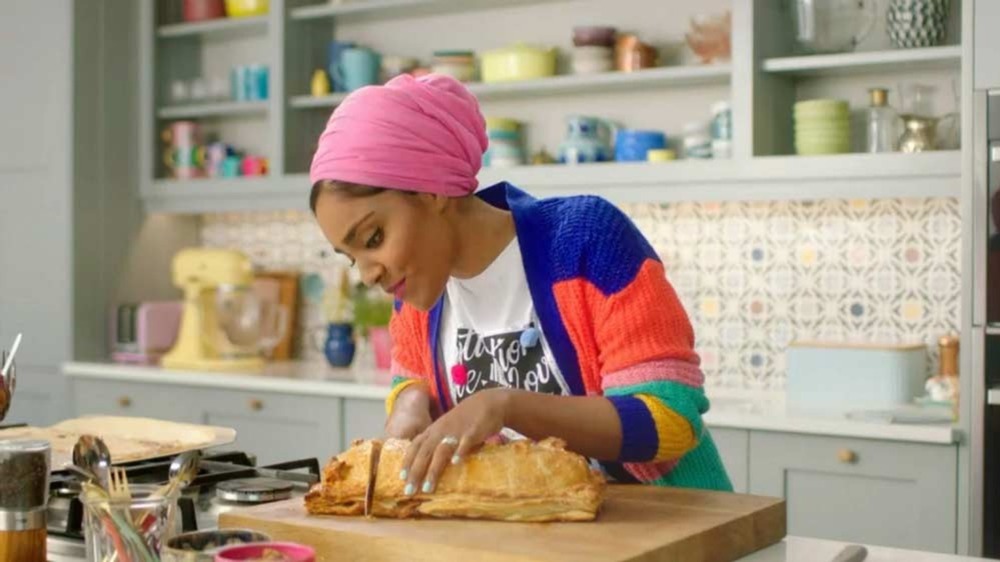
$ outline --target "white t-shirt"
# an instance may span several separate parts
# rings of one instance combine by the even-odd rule
[[[524,269],[520,249],[516,237],[481,274],[469,279],[450,278],[447,284],[439,337],[441,344],[440,354],[453,404],[457,404],[477,391],[497,387],[514,388],[558,395],[569,395],[569,389],[546,342],[535,313]],[[455,374],[455,365],[464,365],[465,380]]]

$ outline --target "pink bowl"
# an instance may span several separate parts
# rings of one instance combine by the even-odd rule
[[[234,546],[222,549],[215,555],[215,562],[238,562],[264,560],[272,560],[266,556],[272,554],[281,554],[285,558],[275,558],[279,562],[315,562],[315,550],[310,547],[294,543],[284,542],[261,542]]]

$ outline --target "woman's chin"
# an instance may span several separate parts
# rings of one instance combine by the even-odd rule
[[[427,292],[416,290],[416,288],[411,286],[407,286],[406,290],[402,297],[403,302],[419,310],[426,312],[430,311],[437,303],[440,299],[444,292],[444,288],[435,295],[428,295]]]

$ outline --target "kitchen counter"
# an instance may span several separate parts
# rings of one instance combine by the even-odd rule
[[[268,363],[261,372],[238,373],[185,370],[170,370],[158,367],[120,364],[114,363],[70,362],[63,365],[63,373],[69,377],[90,378],[137,383],[164,384],[239,390],[378,400],[383,400],[388,396],[390,376],[386,373],[378,373],[346,368],[340,369],[331,367],[324,362],[289,361]],[[376,384],[376,380],[385,380],[385,384]]]
[[[831,562],[838,553],[851,543],[824,540],[793,536],[789,536],[779,543],[739,560],[739,562]],[[983,558],[951,555],[864,545],[869,552],[863,562],[958,562],[987,560]]]
[[[157,367],[124,365],[111,363],[72,362],[64,364],[63,371],[69,377],[88,378],[136,383],[171,384],[251,391],[376,400],[384,400],[389,393],[387,373],[375,373],[358,369],[334,369],[325,364],[293,361],[268,364],[260,373],[225,373],[161,369]],[[707,389],[712,409],[704,416],[708,426],[730,428],[941,444],[956,443],[960,438],[960,431],[950,423],[901,424],[878,421],[848,419],[844,416],[791,411],[785,405],[783,393],[712,390]]]

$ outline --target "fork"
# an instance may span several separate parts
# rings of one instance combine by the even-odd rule
[[[124,503],[127,507],[130,503],[132,497],[126,473],[124,469],[120,467],[113,467],[110,472],[109,492],[111,500],[116,503]]]
[[[112,467],[109,476],[109,497],[112,505],[117,504],[122,507],[123,515],[118,522],[119,528],[130,536],[130,541],[142,560],[157,560],[155,554],[151,552],[143,534],[136,527],[132,520],[131,507],[132,494],[125,469],[120,467]],[[113,511],[111,516],[115,518]]]

